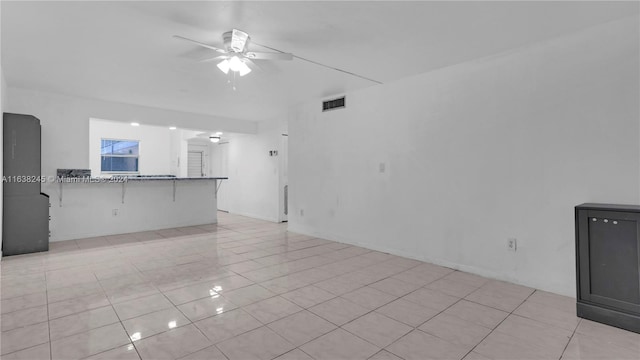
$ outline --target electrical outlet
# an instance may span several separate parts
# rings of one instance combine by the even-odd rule
[[[382,162],[382,163],[379,164],[379,173],[385,173],[386,169],[386,164]]]
[[[513,251],[517,251],[517,239],[515,238],[509,238],[507,242],[507,246],[508,250]]]
[[[303,217],[304,215],[304,209],[300,209],[300,216]]]
[[[116,217],[117,216],[119,215],[119,210],[117,209],[113,209],[112,212],[112,216]]]

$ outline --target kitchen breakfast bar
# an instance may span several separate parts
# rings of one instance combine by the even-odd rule
[[[217,223],[217,192],[226,177],[185,177],[163,176],[115,176],[111,178],[74,177],[58,177],[55,182],[47,185],[51,203],[50,241],[58,241],[170,228]]]

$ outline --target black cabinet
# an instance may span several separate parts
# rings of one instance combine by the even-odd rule
[[[583,204],[575,207],[576,238],[577,294],[577,315],[583,318],[615,326],[640,333],[640,206],[603,204]]]

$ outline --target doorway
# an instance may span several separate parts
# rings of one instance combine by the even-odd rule
[[[188,160],[187,177],[204,177],[203,164],[203,151],[188,151]]]

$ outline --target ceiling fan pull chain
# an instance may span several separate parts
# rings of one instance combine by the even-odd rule
[[[235,87],[236,81],[236,72],[233,72],[233,91],[236,91],[236,85]]]

